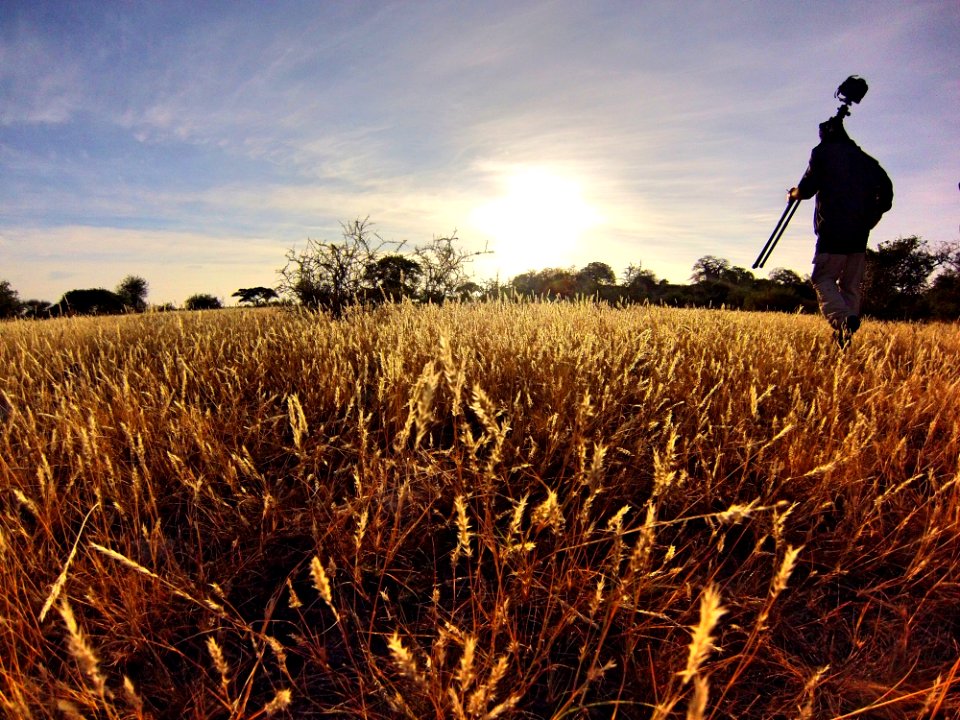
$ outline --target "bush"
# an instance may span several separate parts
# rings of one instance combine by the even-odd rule
[[[219,298],[209,294],[199,293],[191,296],[186,299],[183,306],[187,310],[204,310],[221,309],[223,305]]]

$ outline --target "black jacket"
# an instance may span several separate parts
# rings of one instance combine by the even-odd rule
[[[804,200],[816,195],[814,227],[818,239],[815,252],[845,254],[865,252],[870,230],[878,223],[881,217],[892,205],[893,192],[891,180],[876,160],[868,155],[850,139],[846,138],[822,142],[813,149],[808,167],[798,186],[800,195]]]

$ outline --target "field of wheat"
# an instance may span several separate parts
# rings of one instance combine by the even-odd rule
[[[936,718],[960,714],[960,333],[957,326],[866,323],[850,349],[838,351],[823,320],[814,317],[578,304],[397,305],[340,319],[269,309],[5,323],[0,330],[0,704],[8,718],[239,718],[339,716],[353,718]]]

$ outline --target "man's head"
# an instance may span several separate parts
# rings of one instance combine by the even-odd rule
[[[849,142],[850,139],[845,130],[841,118],[837,117],[833,117],[819,125],[819,131],[821,142]]]

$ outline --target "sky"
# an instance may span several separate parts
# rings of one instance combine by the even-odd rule
[[[0,0],[0,274],[22,297],[55,301],[70,288],[115,287],[131,273],[149,281],[148,302],[180,304],[193,293],[214,294],[230,305],[238,287],[276,286],[288,250],[303,248],[308,239],[338,241],[344,223],[366,217],[384,240],[415,245],[454,235],[465,252],[484,252],[471,265],[477,279],[508,279],[527,270],[605,262],[620,276],[631,263],[672,282],[687,283],[696,259],[710,254],[749,269],[786,206],[786,192],[803,174],[821,122],[837,112],[836,87],[851,73],[866,78],[870,90],[845,123],[851,137],[882,164],[894,181],[894,205],[871,235],[871,244],[917,234],[934,246],[960,238],[960,2],[884,0],[732,2],[573,0],[248,1]],[[785,267],[807,276],[813,252],[812,201],[802,204],[765,269]]]

